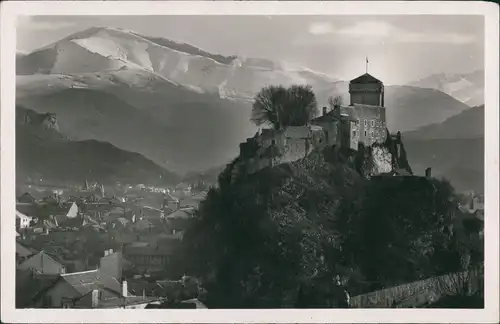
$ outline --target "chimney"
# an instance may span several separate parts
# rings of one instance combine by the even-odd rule
[[[113,254],[114,250],[113,252],[113,249],[109,249],[108,254],[108,255]]]
[[[128,288],[127,281],[125,280],[123,280],[122,285],[122,295],[123,297],[127,297],[128,293]]]
[[[108,256],[109,254],[109,250],[105,250],[104,252],[104,256]]]
[[[322,110],[323,108],[323,115],[326,115],[327,113],[327,107],[323,107]]]
[[[432,174],[431,169],[429,166],[425,171],[425,177],[430,178],[431,178]]]
[[[99,290],[96,289],[92,291],[92,308],[96,308],[98,306],[99,302]]]

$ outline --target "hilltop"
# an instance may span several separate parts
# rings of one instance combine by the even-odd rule
[[[206,200],[201,204],[197,219],[185,234],[186,248],[181,254],[189,253],[191,261],[186,260],[186,271],[202,277],[209,296],[209,308],[261,308],[294,307],[297,303],[297,295],[301,287],[309,287],[311,295],[307,299],[307,305],[317,307],[327,307],[328,292],[332,287],[332,279],[337,273],[350,279],[347,285],[351,295],[409,281],[422,275],[429,275],[431,269],[423,269],[434,235],[439,235],[439,225],[448,207],[446,195],[432,194],[448,188],[446,183],[423,177],[406,177],[392,176],[372,178],[369,161],[383,160],[367,151],[356,152],[328,147],[323,150],[315,150],[303,159],[262,169],[252,174],[236,172],[237,160],[229,164],[219,177],[219,188],[210,190]],[[396,163],[411,173],[411,169],[403,155]],[[393,147],[388,142],[380,147],[392,153]]]
[[[79,183],[85,180],[97,180],[107,183],[113,183],[117,180],[127,183],[175,183],[178,179],[177,175],[162,168],[137,153],[128,152],[120,149],[108,143],[94,140],[73,141],[62,135],[58,130],[60,124],[55,114],[38,114],[33,111],[17,106],[16,137],[16,147],[17,175],[19,179],[29,177],[33,179],[41,178],[45,181],[56,180],[63,180],[68,182]]]

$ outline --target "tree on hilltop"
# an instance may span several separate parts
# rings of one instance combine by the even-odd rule
[[[288,126],[299,126],[306,125],[317,113],[317,100],[311,86],[295,85],[288,88],[281,86],[268,86],[263,88],[256,96],[253,105],[251,120],[258,126],[265,124],[271,125],[275,129],[282,129]]]
[[[338,95],[334,96],[330,96],[328,99],[328,103],[330,110],[334,110],[337,107],[343,104],[343,100],[342,96]]]

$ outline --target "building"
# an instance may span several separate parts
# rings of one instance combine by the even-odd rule
[[[359,141],[368,146],[376,142],[383,142],[386,135],[386,110],[384,104],[384,86],[382,82],[369,74],[366,73],[350,81],[349,88],[350,98],[351,116],[359,121]]]
[[[18,269],[21,270],[31,270],[43,275],[57,275],[66,273],[66,267],[63,261],[56,256],[48,253],[42,250],[42,251],[30,256],[23,262],[19,264]]]
[[[358,149],[358,143],[362,143],[366,146],[370,146],[375,143],[380,143],[384,141],[387,133],[386,128],[386,109],[384,106],[384,86],[382,82],[369,74],[366,73],[350,81],[349,87],[350,99],[350,105],[344,106],[339,104],[329,113],[324,106],[322,116],[312,120],[311,123],[322,127],[325,132],[329,145],[337,145],[354,149]]]
[[[37,202],[37,199],[31,194],[27,192],[18,197],[17,202],[22,203],[24,203],[33,204]]]
[[[16,265],[18,265],[22,263],[30,257],[35,254],[37,252],[21,243],[16,241]]]
[[[132,245],[128,245],[124,246],[123,251],[124,257],[136,266],[137,269],[165,269],[166,266],[170,264],[174,251],[177,246],[173,245],[168,246],[164,246],[145,244],[142,246]]]
[[[35,305],[41,308],[91,308],[96,305],[92,303],[93,300],[97,302],[122,296],[127,296],[126,292],[127,290],[126,282],[122,285],[118,280],[97,269],[95,270],[62,274],[49,286],[37,294],[34,299]]]
[[[25,215],[22,213],[16,210],[16,228],[19,229],[24,229],[29,228],[33,219],[32,217]]]
[[[162,209],[165,210],[169,210],[173,211],[177,210],[180,206],[180,202],[179,199],[173,196],[168,192],[164,195]]]

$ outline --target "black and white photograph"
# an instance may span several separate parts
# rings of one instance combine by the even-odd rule
[[[2,58],[2,88],[2,230],[2,300],[18,312],[52,309],[136,311],[188,309],[221,310],[306,309],[312,312],[320,310],[385,309],[390,320],[392,309],[421,309],[422,314],[440,309],[477,311],[472,317],[451,317],[447,322],[498,318],[498,32],[486,26],[498,27],[498,8],[485,3],[439,13],[408,11],[403,13],[377,12],[377,1],[357,12],[356,2],[344,2],[337,13],[333,3],[315,11],[313,3],[277,5],[263,1],[246,6],[215,1],[158,4],[158,10],[139,4],[109,1],[92,11],[89,3],[77,2],[71,7],[53,4],[53,10],[25,11],[28,1],[16,9],[8,34],[2,27]],[[17,317],[2,311],[2,322],[17,322]],[[244,321],[228,317],[227,322]]]

